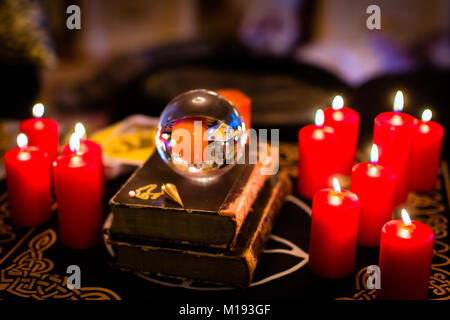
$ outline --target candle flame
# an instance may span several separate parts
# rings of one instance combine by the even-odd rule
[[[339,110],[343,108],[344,104],[344,100],[343,100],[342,96],[338,95],[337,96],[336,95],[332,101],[332,109],[335,110]]]
[[[341,187],[339,182],[337,178],[335,176],[333,179],[333,186],[334,190],[338,195],[341,191]]]
[[[74,129],[74,133],[78,135],[80,139],[83,139],[85,137],[86,133],[86,131],[84,126],[81,122],[77,122]]]
[[[22,149],[26,147],[27,147],[28,143],[28,138],[26,134],[22,133],[20,133],[17,137],[17,143],[18,147]]]
[[[404,99],[402,91],[398,90],[396,93],[394,100],[394,104],[393,108],[394,112],[401,112],[403,111],[404,103]]]
[[[324,122],[324,114],[323,110],[319,108],[316,112],[315,117],[315,125],[320,127],[323,126]]]
[[[34,105],[32,111],[33,116],[37,118],[41,118],[44,115],[45,109],[44,105],[42,103],[38,103]]]
[[[405,209],[402,209],[401,214],[403,222],[406,226],[410,226],[412,223],[412,222],[409,215]]]
[[[432,117],[432,111],[429,109],[425,109],[422,114],[422,120],[425,121],[430,121]]]
[[[379,157],[378,148],[376,144],[373,144],[371,149],[370,158],[370,162],[373,164],[377,164],[379,159]]]
[[[70,138],[69,144],[70,150],[74,153],[75,153],[79,152],[80,148],[80,137],[75,133],[73,133]]]

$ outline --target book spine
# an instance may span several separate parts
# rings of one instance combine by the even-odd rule
[[[284,201],[285,197],[292,192],[292,184],[290,179],[286,172],[281,172],[279,176],[277,185],[276,185],[264,210],[268,212],[263,213],[264,218],[259,223],[258,230],[261,231],[254,234],[253,239],[249,239],[251,244],[248,248],[244,255],[249,274],[249,283],[252,282],[256,266],[268,240],[276,220]]]

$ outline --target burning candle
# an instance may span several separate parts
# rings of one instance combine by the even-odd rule
[[[318,109],[315,116],[315,124],[306,126],[300,129],[298,136],[298,170],[297,189],[299,194],[306,198],[311,199],[317,191],[327,187],[331,184],[331,178],[337,171],[337,162],[331,161],[339,151],[336,150],[336,137],[334,129],[328,126],[324,126],[324,112],[320,109]]]
[[[27,135],[29,144],[31,146],[35,146],[48,154],[50,160],[52,160],[58,155],[59,141],[59,129],[58,125],[53,119],[43,118],[45,110],[44,104],[38,103],[33,106],[32,111],[34,118],[25,120],[20,124],[20,131]]]
[[[398,219],[390,221],[383,226],[381,234],[379,261],[380,270],[381,288],[376,295],[377,299],[399,299],[403,300],[422,299],[426,299],[428,295],[428,288],[433,250],[434,236],[432,229],[423,223],[411,220],[407,212],[403,208],[402,213],[402,219]]]
[[[375,123],[373,140],[379,149],[379,163],[394,170],[396,174],[396,182],[394,198],[394,206],[405,202],[409,191],[408,178],[414,132],[414,118],[410,115],[402,113],[403,107],[403,95],[401,91],[397,91],[394,102],[394,112],[385,112],[378,115],[375,119]]]
[[[341,190],[338,180],[334,177],[333,182],[334,188],[329,188],[321,190],[314,195],[312,206],[310,243],[309,246],[309,264],[312,271],[320,276],[328,278],[342,278],[350,275],[354,269],[360,202],[356,194],[346,190]]]
[[[86,132],[85,128],[82,123],[76,123],[74,132],[80,139],[80,148],[79,153],[84,154],[91,154],[93,158],[97,160],[98,164],[100,180],[102,188],[102,194],[104,193],[105,175],[105,171],[103,162],[102,151],[102,147],[97,143],[93,141],[86,138]],[[62,154],[66,155],[72,153],[71,149],[69,144],[66,144],[62,150]]]
[[[437,122],[431,121],[432,113],[430,109],[425,109],[422,115],[422,120],[415,120],[415,131],[412,151],[412,155],[410,173],[410,182],[412,190],[422,192],[430,192],[434,190],[436,186],[436,181],[438,175],[444,130],[442,126]]]
[[[102,215],[101,186],[99,174],[98,161],[91,153],[80,153],[80,140],[78,135],[73,133],[69,143],[71,154],[60,155],[53,163],[54,181],[56,196],[58,207],[59,233],[61,241],[65,246],[75,249],[83,249],[91,247],[101,241],[102,229]]]
[[[38,148],[34,146],[28,146],[28,139],[26,135],[22,133],[17,136],[18,147],[10,150],[5,154],[4,158],[7,181],[8,197],[11,214],[11,219],[16,227],[25,227],[36,226],[45,222],[51,217],[51,207],[52,203],[50,177],[50,162],[47,155]]]
[[[392,219],[395,179],[395,172],[391,169],[378,164],[378,147],[374,144],[371,151],[370,162],[366,162],[355,165],[352,170],[351,181],[351,191],[355,193],[359,197],[361,205],[359,218],[358,237],[358,244],[364,246],[379,246],[381,228],[386,223]]]
[[[325,109],[325,125],[331,127],[335,130],[337,138],[336,142],[337,146],[335,147],[339,150],[335,158],[338,163],[338,173],[345,175],[349,175],[354,164],[358,138],[360,118],[358,113],[354,110],[344,106],[344,99],[338,95],[333,98],[332,107]]]

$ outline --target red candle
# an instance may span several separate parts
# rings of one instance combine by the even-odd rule
[[[315,124],[306,126],[300,129],[298,136],[298,170],[297,189],[299,194],[303,197],[311,199],[316,192],[331,185],[332,176],[337,172],[336,162],[332,161],[336,154],[335,148],[336,146],[336,137],[334,129],[328,126],[324,126],[324,114],[322,110],[318,108],[315,118]]]
[[[342,278],[350,275],[354,269],[360,202],[356,194],[346,190],[341,190],[337,179],[334,179],[334,189],[329,188],[321,190],[314,195],[312,207],[310,243],[309,246],[309,264],[312,271],[320,276],[328,278]]]
[[[75,249],[83,249],[91,247],[101,241],[102,231],[102,215],[101,186],[99,174],[98,161],[89,153],[80,153],[80,141],[77,134],[73,134],[70,141],[71,154],[59,156],[53,163],[54,181],[56,196],[58,207],[59,233],[61,241],[65,246]]]
[[[57,156],[59,145],[59,130],[57,122],[51,119],[43,118],[45,108],[40,102],[33,107],[33,114],[34,118],[25,120],[20,125],[20,131],[27,135],[30,146],[36,146],[43,151],[48,153],[49,159],[52,160]]]
[[[355,193],[360,200],[361,205],[360,209],[358,233],[358,244],[364,246],[379,246],[381,228],[386,223],[392,219],[395,179],[395,172],[391,169],[377,164],[378,160],[378,149],[374,143],[371,154],[370,162],[366,162],[355,165],[352,171],[351,178],[351,191]]]
[[[349,175],[354,164],[357,145],[360,119],[359,114],[354,110],[350,108],[344,107],[343,98],[338,95],[333,99],[331,108],[325,109],[325,125],[333,128],[336,133],[336,147],[339,151],[335,156],[338,167],[338,173],[345,175]]]
[[[408,178],[413,139],[414,133],[414,118],[410,115],[401,113],[403,106],[403,96],[400,90],[398,91],[395,98],[394,105],[394,112],[387,112],[379,114],[375,119],[375,123],[373,141],[378,147],[379,151],[379,163],[394,170],[396,174],[396,182],[394,198],[394,206],[406,202],[409,189]]]
[[[80,122],[75,125],[75,132],[80,139],[80,148],[79,153],[84,154],[90,154],[93,158],[97,160],[98,164],[102,195],[104,193],[105,177],[105,171],[103,161],[102,151],[102,147],[97,143],[91,140],[86,139],[86,131],[84,127]],[[65,144],[62,149],[62,154],[65,155],[71,154],[73,153],[70,148],[70,144]]]
[[[52,203],[50,177],[50,162],[46,153],[42,152],[39,148],[32,146],[28,146],[27,136],[22,133],[17,137],[18,147],[8,151],[4,156],[5,168],[7,180],[8,197],[11,214],[11,219],[16,227],[25,227],[36,226],[45,222],[51,217],[51,207]]]
[[[412,155],[410,171],[410,182],[412,190],[422,192],[430,192],[435,189],[439,168],[444,130],[440,124],[431,120],[432,115],[431,110],[427,109],[422,113],[422,120],[415,120],[415,131],[412,151]]]
[[[392,220],[385,224],[382,229],[381,236],[379,260],[381,288],[376,295],[376,299],[399,299],[403,300],[422,299],[427,299],[428,293],[428,288],[433,250],[434,235],[432,229],[422,223],[415,221],[411,221],[406,211],[402,209],[402,219]]]

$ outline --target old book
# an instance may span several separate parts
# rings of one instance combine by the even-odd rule
[[[111,210],[114,216],[111,232],[111,239],[130,241],[155,240],[179,242],[224,248],[232,246],[243,223],[267,176],[261,175],[260,164],[235,165],[232,169],[221,176],[216,178],[213,183],[202,183],[180,176],[168,167],[155,152],[143,166],[137,170],[110,201]],[[171,183],[175,185],[183,203],[184,207],[160,194],[163,183]],[[129,192],[139,190],[146,190],[143,197],[130,197]]]
[[[246,287],[251,283],[258,260],[264,248],[271,231],[276,215],[280,208],[285,197],[291,190],[291,183],[287,175],[282,174],[278,177],[274,175],[266,181],[238,235],[234,249],[219,253],[215,252],[215,248],[201,249],[205,251],[195,251],[196,247],[177,247],[170,243],[166,246],[158,245],[141,245],[107,239],[108,243],[112,249],[114,256],[112,263],[118,269],[183,279],[189,279],[204,282],[222,284],[239,287]],[[105,225],[107,235],[109,225]]]

